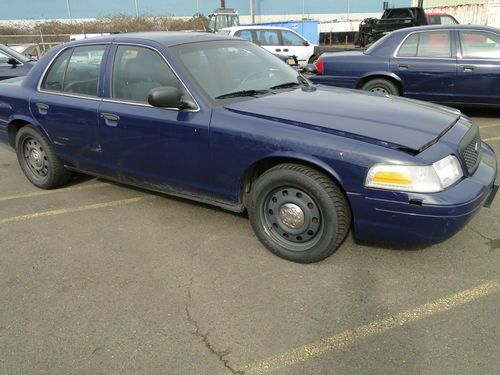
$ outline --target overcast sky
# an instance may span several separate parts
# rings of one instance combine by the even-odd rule
[[[184,16],[192,16],[199,8],[200,12],[206,15],[213,9],[220,5],[220,0],[13,0],[1,0],[0,5],[0,19],[49,19],[68,18],[68,3],[72,18],[92,18],[115,14],[135,14],[137,5],[140,14]],[[383,0],[254,0],[256,14],[276,14],[280,15],[295,14],[301,14],[303,5],[306,13],[347,13],[349,7],[350,13],[363,12],[378,12],[382,11]],[[226,0],[226,7],[236,8],[241,14],[246,15],[250,14],[250,0]],[[393,6],[410,6],[411,0],[392,0]]]

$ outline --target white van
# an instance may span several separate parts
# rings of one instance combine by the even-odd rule
[[[307,40],[302,36],[290,29],[282,27],[250,26],[238,26],[236,27],[223,28],[218,32],[222,34],[234,36],[249,40],[261,46],[274,54],[280,54],[290,56],[296,56],[299,64],[303,66],[316,60],[315,51],[315,45]]]

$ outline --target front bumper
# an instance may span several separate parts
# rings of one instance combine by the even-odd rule
[[[365,189],[365,194],[348,194],[354,218],[354,230],[356,238],[366,241],[370,241],[407,244],[428,244],[444,241],[462,229],[483,206],[489,207],[493,201],[500,185],[500,171],[497,170],[495,154],[489,146],[483,145],[483,158],[474,174],[462,180],[453,186],[439,193],[427,194],[404,193],[374,189]]]

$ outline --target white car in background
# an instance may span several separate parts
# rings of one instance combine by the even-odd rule
[[[303,66],[316,60],[315,51],[315,45],[296,32],[290,29],[282,27],[256,26],[238,26],[221,29],[218,33],[238,37],[249,40],[261,46],[272,53],[290,56],[296,56],[299,65]]]

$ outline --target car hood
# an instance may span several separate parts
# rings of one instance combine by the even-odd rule
[[[354,90],[317,86],[316,90],[308,91],[302,89],[280,92],[274,95],[269,95],[226,105],[225,108],[245,115],[261,117],[288,123],[293,126],[310,127],[324,131],[357,138],[363,138],[368,141],[385,144],[389,147],[395,147],[407,149],[417,152],[424,149],[455,124],[460,116],[460,111],[429,103],[392,96],[386,96]]]

